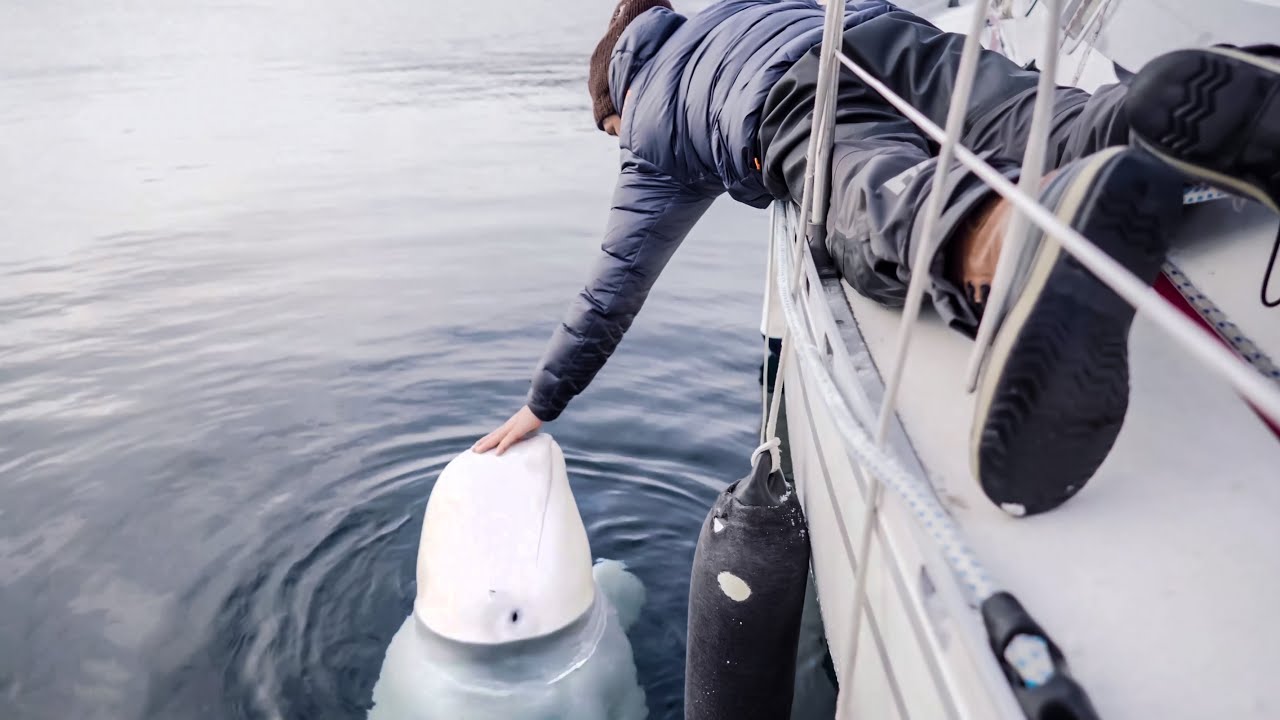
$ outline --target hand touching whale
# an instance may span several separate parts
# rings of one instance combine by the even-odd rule
[[[551,436],[543,434],[512,446],[504,455],[463,452],[442,471],[427,505],[418,557],[417,590],[413,611],[391,641],[373,695],[370,720],[641,720],[649,715],[625,631],[635,620],[646,597],[642,583],[619,562],[604,560],[593,566],[585,530],[570,488],[562,452]]]

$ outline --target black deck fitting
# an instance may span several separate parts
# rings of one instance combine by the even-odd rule
[[[1011,593],[999,592],[982,603],[981,609],[992,650],[1028,720],[1098,720],[1098,715],[1082,686],[1071,676],[1065,659],[1056,645]],[[1034,686],[1027,685],[1016,668],[1012,667],[1003,654],[1011,640],[1020,635],[1026,635],[1044,640],[1055,671],[1044,683]]]

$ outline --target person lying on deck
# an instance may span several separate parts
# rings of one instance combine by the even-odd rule
[[[818,69],[824,9],[813,0],[722,0],[689,18],[676,13],[666,0],[622,0],[591,59],[588,84],[597,127],[620,139],[621,168],[599,261],[536,369],[525,407],[475,445],[475,451],[500,451],[559,416],[603,366],[636,316],[657,277],[700,216],[723,193],[751,206],[765,207],[777,199],[801,202]],[[1129,79],[1091,94],[1077,88],[1057,87],[1042,203],[1141,278],[1154,282],[1181,209],[1182,182],[1188,175],[1274,204],[1280,201],[1280,47],[1185,49],[1157,57]],[[1018,515],[1055,508],[1081,489],[1112,449],[1128,406],[1127,338],[1134,310],[1034,226],[1026,239],[1035,256],[1019,270],[979,384],[972,434],[972,469],[990,500]],[[843,277],[858,293],[888,306],[901,306],[912,272],[928,272],[932,304],[951,328],[972,336],[982,315],[1012,206],[958,164],[939,169],[936,144],[849,71],[841,67],[824,248]],[[846,4],[842,51],[940,125],[944,124],[964,40],[882,0]],[[1028,135],[1038,75],[995,52],[982,51],[962,142],[1011,179],[1016,178]],[[927,269],[910,265],[934,173],[947,173],[939,253]]]

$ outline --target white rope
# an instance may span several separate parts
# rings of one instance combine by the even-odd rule
[[[936,163],[936,168],[922,223],[922,230],[914,267],[928,268],[937,249],[936,227],[941,215],[946,194],[947,169],[951,166],[954,153],[963,149],[957,140],[961,134],[976,72],[977,61],[981,50],[980,33],[986,18],[986,0],[975,4],[972,20],[963,50],[947,120],[947,131],[937,138],[941,145]],[[906,357],[929,279],[928,272],[916,272],[911,278],[892,358],[902,361]],[[876,428],[877,442],[883,442],[892,418],[902,378],[903,362],[896,361],[890,370]],[[856,66],[842,53],[838,53],[837,58],[852,70]]]
[[[937,249],[936,226],[941,216],[947,176],[963,125],[981,48],[980,35],[987,17],[988,0],[975,3],[971,22],[962,55],[947,120],[947,131],[943,137],[924,217],[915,263],[916,268],[928,268]],[[888,433],[901,384],[905,362],[929,277],[927,272],[917,272],[911,278],[893,356],[895,360],[889,371],[875,433],[875,443],[882,446]],[[872,473],[869,479],[868,495],[861,526],[857,554],[856,581],[851,631],[852,645],[845,681],[851,684],[856,660],[868,579],[870,542],[882,491],[879,473]],[[849,66],[844,53],[837,53],[837,58]]]
[[[822,219],[818,209],[826,206],[827,165],[831,149],[835,108],[834,97],[839,77],[839,70],[836,60],[838,49],[836,38],[840,36],[844,15],[844,3],[830,2],[825,10],[822,43],[824,53],[820,60],[818,72],[818,88],[814,102],[814,118],[806,155],[807,159],[802,199],[802,214],[811,217],[810,224],[817,226]],[[767,444],[777,440],[776,427],[780,414],[785,368],[790,351],[788,337],[791,328],[785,326],[782,338],[772,400],[767,411],[761,440]],[[780,452],[776,447],[771,453],[773,471],[781,470]],[[764,392],[768,393],[767,368],[768,351],[766,342]],[[804,247],[799,247],[796,255],[802,254]],[[801,264],[797,262],[796,281]],[[810,241],[806,232],[803,244]]]
[[[1030,196],[1038,196],[1046,164],[1047,149],[1056,95],[1056,77],[1058,61],[1058,24],[1055,19],[1061,16],[1061,0],[1047,0],[1049,19],[1044,24],[1044,67],[1039,75],[1036,99],[1018,186],[1021,191]],[[983,320],[980,324],[966,371],[966,390],[971,393],[976,386],[978,374],[997,328],[1002,320],[1019,264],[1018,260],[1027,250],[1025,240],[1031,225],[1025,213],[1016,208],[1008,223],[997,263]],[[916,268],[928,268],[927,264]]]
[[[842,707],[850,701],[869,575],[869,547],[883,485],[888,484],[915,514],[918,523],[939,544],[949,565],[977,604],[992,594],[994,585],[928,487],[902,468],[882,447],[891,423],[910,344],[923,299],[927,273],[915,272],[909,287],[874,439],[859,425],[827,371],[796,310],[793,287],[800,274],[810,228],[820,226],[826,203],[827,182],[825,172],[833,131],[838,74],[828,63],[826,51],[941,144],[914,267],[928,268],[937,249],[936,227],[941,215],[948,169],[954,157],[1015,206],[993,285],[991,304],[1001,308],[1007,296],[1016,258],[1031,223],[1035,223],[1140,312],[1146,314],[1272,418],[1280,423],[1280,393],[1260,384],[1261,378],[1220,348],[1205,342],[1199,329],[1171,308],[1150,288],[1035,201],[1044,169],[1057,57],[1057,22],[1046,22],[1046,67],[1042,72],[1019,188],[959,143],[981,48],[980,34],[987,17],[988,3],[984,0],[976,5],[962,56],[945,132],[833,46],[839,25],[835,2],[827,8],[822,57],[801,209],[806,232],[793,241],[797,244],[794,277],[787,277],[793,259],[784,243],[775,243],[776,275],[785,324],[772,401],[766,416],[763,445],[753,453],[753,461],[766,450],[772,453],[775,470],[780,464],[776,427],[788,358],[795,353],[817,385],[849,449],[867,473],[868,487],[855,568],[856,582],[851,632],[851,649],[841,688]],[[969,366],[972,378],[996,323],[988,322]],[[1049,0],[1049,13],[1055,19],[1060,16],[1061,0]],[[1045,652],[1043,643],[1035,644],[1031,656]]]
[[[781,442],[779,438],[775,436],[765,442],[755,449],[751,456],[751,462],[753,466],[762,453],[767,452],[771,454],[775,471],[780,461],[780,448]]]
[[[776,241],[776,223],[774,237],[775,279],[778,284],[780,305],[791,347],[806,371],[805,377],[814,383],[819,397],[830,413],[847,450],[869,481],[879,479],[898,496],[921,530],[933,540],[974,608],[997,592],[996,584],[961,535],[951,516],[938,502],[931,487],[902,467],[898,460],[876,442],[856,418],[825,366],[820,352],[795,305],[794,280],[800,272],[788,272],[792,257],[784,243]],[[1029,685],[1042,683],[1052,675],[1052,663],[1047,646],[1038,638],[1030,638],[1040,642],[1020,643],[1013,654],[1025,664],[1014,664],[1008,649],[1004,656]],[[856,653],[855,643],[840,688],[841,708],[852,698],[852,670]],[[797,232],[793,232],[799,253],[803,256],[805,245]],[[867,573],[867,564],[852,567],[854,574]]]
[[[941,144],[933,184],[925,211],[915,268],[929,268],[938,247],[936,225],[941,215],[947,175],[954,156],[1015,206],[993,284],[991,305],[1002,308],[1011,284],[1016,259],[1030,224],[1034,222],[1139,311],[1147,315],[1276,420],[1280,415],[1280,393],[1261,385],[1259,377],[1222,350],[1205,342],[1195,327],[1166,305],[1152,289],[1055,217],[1031,197],[1038,192],[1044,169],[1056,71],[1061,0],[1050,0],[1045,40],[1045,67],[1041,74],[1019,189],[959,143],[981,48],[980,35],[987,18],[988,2],[976,3],[961,59],[945,132],[839,50],[833,56]],[[874,439],[861,429],[823,366],[816,345],[803,337],[786,271],[791,257],[779,248],[777,275],[789,342],[785,341],[779,363],[779,380],[792,345],[818,385],[849,448],[869,471],[866,501],[855,568],[856,582],[851,632],[851,649],[841,688],[842,707],[850,701],[868,582],[869,550],[884,479],[912,509],[923,526],[950,537],[936,537],[954,571],[978,601],[991,595],[991,583],[929,490],[921,491],[919,481],[898,466],[881,448],[890,427],[912,337],[924,295],[927,273],[915,272],[909,286]],[[815,180],[823,147],[828,150],[834,115],[834,89],[821,65],[801,217],[817,226],[825,201],[825,182]],[[973,378],[997,322],[984,323],[970,363],[969,376]],[[775,421],[781,390],[777,385],[769,418]],[[830,44],[829,25],[824,30],[824,49]],[[931,521],[921,517],[921,509],[934,515]],[[797,254],[802,256],[807,233]]]
[[[767,420],[765,435],[766,442],[777,441],[776,428],[780,413],[784,373],[786,369],[787,359],[790,354],[788,337],[791,328],[787,328],[784,332],[776,373],[774,389],[770,404]],[[779,463],[775,461],[774,470],[780,469]]]
[[[825,14],[815,107],[821,110],[815,113],[811,136],[816,136],[815,151],[807,156],[806,169],[814,171],[814,185],[810,200],[809,222],[812,227],[824,225],[830,175],[828,171],[833,140],[836,100],[840,71],[835,57],[842,46],[842,32],[845,3],[829,1]]]
[[[1280,391],[1229,350],[1205,335],[1204,331],[1165,301],[1156,291],[1055,216],[1035,199],[1017,189],[1009,180],[962,145],[957,145],[955,151],[957,159],[1002,196],[1026,213],[1030,220],[1122,298],[1164,331],[1210,371],[1228,383],[1270,420],[1280,423]],[[840,53],[838,59],[870,87],[878,92],[891,104],[938,142],[946,141],[946,133],[916,109],[847,57]]]
[[[915,514],[923,531],[931,537],[944,552],[949,565],[970,593],[970,599],[976,606],[995,592],[992,581],[973,553],[961,538],[954,522],[937,500],[931,488],[907,470],[861,426],[823,364],[818,346],[808,335],[807,329],[796,307],[791,278],[792,258],[784,243],[777,243],[775,278],[779,287],[780,305],[793,351],[807,372],[806,379],[812,378],[847,447],[859,464],[871,478],[877,478],[892,489]]]
[[[833,124],[834,103],[829,99],[830,75],[837,71],[833,47],[841,26],[844,6],[842,2],[829,2],[825,11],[821,46],[825,50],[819,62],[812,126],[807,147],[805,177],[802,193],[801,210],[803,222],[816,223],[822,219],[815,211],[814,197],[817,189],[818,166],[822,164],[823,157],[829,152],[830,136],[827,131]]]
[[[759,441],[763,443],[767,440],[767,433],[766,429],[769,421],[769,367],[770,350],[767,336],[764,345],[761,385],[761,415],[760,422]]]
[[[769,439],[767,431],[770,417],[769,388],[770,382],[769,363],[771,352],[769,341],[769,336],[771,320],[772,292],[771,266],[766,269],[766,279],[761,327],[764,338],[761,371],[761,411],[759,440],[762,444]],[[775,206],[770,207],[770,220],[772,225],[777,211]],[[772,249],[770,247],[768,263],[772,263]],[[752,461],[754,465],[754,454]]]
[[[785,379],[785,373],[791,351],[793,328],[788,324],[784,324],[780,345],[779,359],[775,373],[774,389],[767,410],[761,438],[762,444],[752,455],[752,465],[763,448],[771,446],[772,471],[781,471],[780,440],[777,435],[776,429],[781,411],[781,401]],[[762,379],[764,394],[768,395],[768,349],[766,340],[764,375]],[[788,290],[798,282],[800,269],[803,265],[797,261],[794,276],[790,278],[785,286]],[[806,241],[802,239],[796,251],[798,256],[806,247]],[[778,285],[779,295],[783,292],[783,285]],[[774,242],[772,235],[770,242]]]

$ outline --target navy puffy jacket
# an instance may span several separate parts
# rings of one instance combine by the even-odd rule
[[[800,57],[820,43],[824,9],[813,0],[722,0],[689,19],[664,8],[652,8],[631,22],[613,49],[609,77],[614,106],[621,109],[621,168],[599,260],[589,282],[571,305],[535,373],[527,402],[535,415],[546,422],[555,419],[574,396],[583,390],[608,359],[639,311],[658,275],[694,224],[721,192],[755,207],[766,207],[772,199],[758,168],[757,128],[767,95],[777,81]],[[845,29],[897,8],[882,0],[846,3]]]

